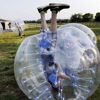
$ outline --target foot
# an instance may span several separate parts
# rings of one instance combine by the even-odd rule
[[[25,37],[25,34],[21,35]]]
[[[40,13],[44,12],[45,14],[50,7],[49,5],[45,6],[42,6],[37,8],[39,13]]]
[[[51,3],[49,4],[50,6],[50,10],[52,11],[56,11],[57,12],[63,9],[68,9],[70,6],[66,4],[55,3]]]

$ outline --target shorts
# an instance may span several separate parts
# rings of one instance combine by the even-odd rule
[[[52,47],[55,47],[56,46],[57,38],[57,31],[53,32],[50,31],[48,27],[47,29],[40,29],[40,33],[42,36],[42,38],[45,38],[49,40],[51,44]]]
[[[42,62],[45,67],[48,66],[49,62],[53,62],[54,61],[54,57],[51,55],[47,55],[41,54]]]

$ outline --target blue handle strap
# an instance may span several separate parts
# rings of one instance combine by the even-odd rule
[[[76,84],[76,78],[74,74],[74,73],[73,71],[70,75],[71,78],[73,83]]]
[[[44,48],[45,49],[49,48],[51,44],[50,42],[47,38],[43,38],[43,39],[39,41],[39,46]]]
[[[67,68],[63,68],[63,70],[68,77],[69,75],[69,70]]]
[[[55,74],[51,74],[48,79],[49,79],[49,80],[52,84],[56,86],[57,84],[57,76]]]

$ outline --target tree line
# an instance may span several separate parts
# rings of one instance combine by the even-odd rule
[[[95,16],[93,14],[89,13],[87,13],[83,15],[81,13],[75,14],[74,14],[69,18],[71,19],[57,19],[57,23],[63,23],[76,22],[100,22],[100,12],[97,12]],[[37,19],[39,20],[29,20],[23,21],[26,23],[40,23],[41,21],[41,19]],[[50,20],[46,20],[48,24],[49,22],[50,24]]]

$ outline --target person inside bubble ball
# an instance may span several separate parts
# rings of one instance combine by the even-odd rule
[[[54,74],[54,78],[55,76],[58,68],[60,71],[59,75],[58,73],[57,76],[58,80],[60,78],[69,79],[67,80],[72,81],[71,78],[61,71],[61,68],[59,64],[57,63],[53,63],[55,62],[54,57],[54,53],[56,45],[57,39],[57,16],[58,12],[64,9],[66,9],[70,7],[70,6],[66,4],[54,3],[50,3],[50,4],[46,6],[42,6],[37,8],[39,13],[40,13],[41,21],[41,25],[40,34],[42,35],[42,39],[40,39],[39,43],[40,49],[40,53],[44,67],[45,73],[46,71],[49,75],[47,76],[51,76],[48,78],[52,78]],[[45,14],[46,14],[48,9],[50,9],[51,13],[51,22],[50,29],[48,28],[45,18]]]
[[[22,32],[21,27],[18,28],[19,34],[19,35],[22,39],[23,35],[25,38],[25,34],[22,34]]]
[[[41,21],[41,25],[40,34],[42,35],[42,39],[39,41],[40,51],[41,56],[44,67],[45,72],[49,75],[47,76],[50,76],[48,80],[50,81],[50,78],[52,82],[53,82],[51,78],[55,77],[55,75],[57,75],[57,79],[63,78],[68,80],[71,81],[72,81],[71,78],[64,73],[63,72],[60,65],[57,63],[53,63],[55,62],[54,57],[54,48],[56,47],[57,35],[57,16],[58,12],[64,9],[66,9],[70,7],[70,6],[66,4],[54,3],[50,3],[49,5],[40,7],[37,8],[39,13],[40,13]],[[45,15],[48,9],[50,9],[51,13],[51,21],[50,30],[48,27],[45,19]],[[56,72],[59,70],[59,73]]]
[[[15,22],[15,24],[18,30],[19,35],[22,39],[23,35],[25,38],[25,34],[22,34],[22,30],[18,22]]]
[[[48,64],[50,61],[54,61],[54,48],[56,47],[57,35],[57,16],[58,12],[64,9],[66,9],[70,7],[69,5],[65,4],[54,3],[50,3],[50,4],[46,6],[42,6],[37,8],[39,13],[40,13],[41,21],[41,26],[40,33],[42,36],[42,38],[39,42],[40,50],[41,48],[40,52],[44,65],[48,65]],[[51,21],[50,30],[48,27],[45,19],[45,15],[48,9],[50,9],[51,13]]]

